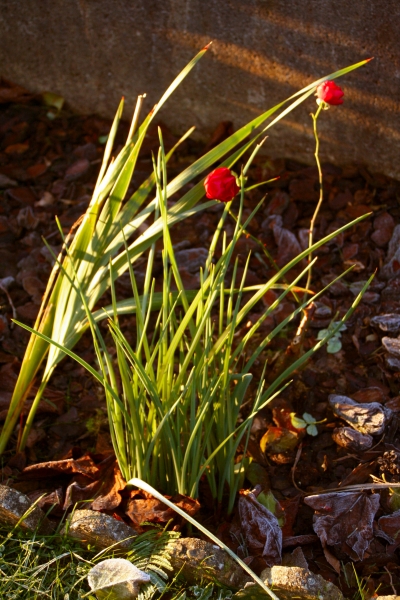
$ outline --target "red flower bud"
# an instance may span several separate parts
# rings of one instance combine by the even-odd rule
[[[206,193],[206,197],[210,199],[216,199],[224,202],[228,202],[232,200],[240,190],[240,188],[236,182],[236,178],[227,167],[220,167],[211,172],[206,178],[204,182],[204,185]]]
[[[344,96],[344,93],[340,87],[336,85],[334,81],[325,81],[317,87],[317,91],[316,94],[319,99],[327,104],[332,105],[339,105],[343,103],[342,97]]]

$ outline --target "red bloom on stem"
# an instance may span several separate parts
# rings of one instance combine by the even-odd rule
[[[232,200],[240,190],[240,187],[237,185],[236,178],[227,167],[221,167],[212,171],[206,178],[204,182],[204,185],[206,193],[206,197],[210,199],[216,199],[224,202],[228,202]]]
[[[316,96],[317,94],[318,99],[330,105],[339,105],[343,103],[343,99],[344,93],[340,87],[336,85],[334,81],[325,81],[317,87]]]

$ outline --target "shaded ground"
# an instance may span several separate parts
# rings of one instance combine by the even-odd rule
[[[321,249],[313,274],[313,288],[317,291],[353,264],[355,269],[343,280],[331,286],[310,312],[302,349],[312,348],[320,331],[346,312],[368,276],[377,270],[376,277],[340,337],[341,347],[320,350],[276,401],[255,419],[249,451],[259,466],[250,473],[246,487],[257,484],[272,491],[280,505],[275,512],[287,515],[283,533],[283,547],[285,554],[300,546],[312,570],[339,585],[347,596],[357,588],[352,563],[372,594],[380,584],[379,594],[400,593],[400,576],[397,538],[400,531],[399,501],[390,491],[321,495],[322,490],[372,482],[371,475],[390,482],[400,481],[400,445],[397,414],[400,410],[400,341],[396,338],[400,330],[400,262],[399,249],[400,183],[372,172],[357,164],[341,168],[324,164],[325,198],[317,224],[316,239],[369,211],[373,215]],[[93,189],[110,123],[95,116],[83,117],[50,109],[41,100],[5,83],[1,88],[0,205],[0,419],[4,419],[29,334],[10,323],[14,308],[18,318],[32,326],[51,267],[51,257],[40,236],[44,236],[56,251],[62,243],[53,218],[57,214],[66,233],[85,210]],[[127,495],[113,456],[103,397],[90,377],[72,361],[66,360],[53,378],[41,404],[25,455],[14,455],[16,435],[3,461],[2,480],[35,498],[46,492],[41,504],[46,509],[55,503],[54,518],[73,504],[100,494],[91,506],[137,524],[145,520],[166,521],[174,515],[142,496]],[[250,174],[251,184],[279,176],[271,185],[264,205],[249,227],[280,267],[307,245],[308,227],[318,197],[317,170],[285,159],[270,160],[265,157],[258,158]],[[255,515],[249,501],[242,495],[241,510],[227,521],[220,510],[219,536],[250,563],[257,572],[272,561],[261,525],[266,514]],[[177,226],[173,233],[183,281],[189,289],[198,285],[198,271],[219,215],[219,207]],[[291,343],[297,324],[273,341],[268,350],[268,380],[272,380],[295,356]],[[238,248],[242,266],[249,250],[253,250],[247,284],[261,284],[276,271],[250,236]],[[132,185],[133,190],[151,170],[151,151],[157,151],[157,129],[148,136]],[[170,178],[205,150],[201,145],[188,140],[170,164]],[[256,335],[264,336],[294,308],[294,301],[287,299]],[[313,416],[319,435],[313,436],[293,425],[290,413]],[[205,525],[215,523],[205,489],[200,500]],[[78,348],[89,363],[93,356],[90,337],[84,337]],[[130,295],[130,278],[123,276],[116,286],[120,298]],[[263,196],[257,189],[246,196],[246,212]],[[232,125],[223,123],[208,146],[219,142]],[[167,148],[176,141],[173,135],[163,126]],[[181,497],[181,505],[194,512],[198,507]],[[128,125],[121,125],[119,143],[126,137]],[[261,310],[275,299],[274,293],[265,298]],[[135,268],[140,282],[142,264]],[[34,465],[53,460],[52,465]],[[339,396],[353,399],[353,405]]]

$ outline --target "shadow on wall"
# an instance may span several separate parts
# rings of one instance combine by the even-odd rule
[[[75,110],[112,116],[122,94],[127,97],[127,106],[133,107],[137,94],[147,92],[147,109],[157,100],[174,77],[193,55],[210,40],[215,41],[210,51],[166,105],[161,118],[179,132],[194,124],[201,133],[209,133],[221,120],[232,120],[237,127],[317,78],[370,56],[375,56],[375,61],[340,80],[345,93],[345,104],[330,111],[321,128],[324,158],[335,161],[366,160],[373,168],[400,177],[400,167],[397,159],[400,148],[400,51],[395,28],[400,19],[400,3],[396,0],[379,0],[348,3],[343,0],[227,0],[223,2],[216,0],[114,0],[111,4],[106,0],[42,0],[41,4],[33,0],[0,0],[0,59],[3,75],[34,91],[50,90],[64,96]],[[309,159],[312,134],[309,113],[316,107],[311,98],[281,125],[270,130],[268,148],[271,153]]]

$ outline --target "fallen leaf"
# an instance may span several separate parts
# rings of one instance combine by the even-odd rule
[[[276,454],[288,451],[294,450],[299,441],[299,436],[294,432],[282,427],[269,427],[267,431],[260,440],[260,446],[263,452]]]
[[[389,313],[387,314],[379,315],[372,317],[370,321],[371,325],[377,326],[383,331],[387,332],[396,333],[400,331],[400,314]]]
[[[172,519],[176,518],[176,512],[146,492],[140,491],[133,491],[131,494],[131,499],[127,502],[127,506],[125,512],[137,528],[144,522],[159,523],[166,523]],[[184,495],[180,494],[174,497],[166,496],[167,500],[168,499],[190,515],[194,516],[200,508],[200,503],[196,500]]]
[[[391,239],[395,225],[395,221],[391,215],[385,211],[375,218],[373,223],[373,227],[375,231],[371,234],[371,238],[374,243],[379,247],[384,247]]]
[[[290,199],[288,194],[280,190],[277,190],[267,206],[265,212],[265,214],[269,216],[272,215],[282,215],[285,210],[288,206],[290,202]]]
[[[377,387],[370,387],[364,388],[359,390],[352,395],[352,399],[362,404],[365,403],[370,403],[374,402],[383,403],[385,402],[386,397],[381,388]]]
[[[394,412],[400,412],[400,396],[396,396],[388,401],[385,406]]]
[[[368,495],[362,492],[333,492],[327,494],[323,494],[306,497],[303,502],[316,511],[313,520],[313,527],[323,546],[340,544],[343,550],[349,555],[348,548],[354,551],[361,561],[373,538],[373,521],[381,500],[379,494]]]
[[[11,145],[6,148],[4,152],[9,155],[19,155],[25,153],[29,148],[29,144],[27,143],[17,143]]]
[[[371,462],[361,463],[350,472],[341,482],[341,486],[358,485],[366,482],[370,480],[370,475],[374,472],[374,468],[376,464],[374,460]]]
[[[272,410],[272,417],[275,424],[279,427],[284,428],[291,431],[297,435],[299,434],[304,435],[305,433],[305,426],[301,427],[296,427],[293,423],[293,409],[289,406],[283,401],[281,406],[275,406]],[[301,429],[303,428],[304,428],[302,432]]]
[[[121,496],[119,492],[125,488],[126,483],[120,471],[117,461],[114,461],[110,468],[107,469],[106,474],[102,473],[101,480],[101,486],[99,490],[99,495],[92,504],[92,509],[100,511],[103,510],[112,510],[118,507],[121,502]]]
[[[238,503],[241,529],[245,539],[246,546],[250,553],[256,556],[262,556],[269,567],[280,563],[282,551],[282,532],[277,519],[269,510],[258,502],[255,493],[244,490],[240,490]]]
[[[327,561],[333,568],[339,575],[340,573],[340,562],[325,545],[323,549],[324,554]]]
[[[282,543],[282,547],[285,548],[299,545],[300,546],[311,544],[315,544],[319,539],[317,535],[313,534],[309,534],[307,535],[301,535],[284,538]]]
[[[23,471],[24,477],[29,478],[36,478],[51,477],[55,475],[62,474],[68,475],[73,474],[81,474],[95,480],[99,474],[99,469],[89,455],[85,455],[78,459],[71,459],[73,458],[57,461],[51,461],[28,466]]]
[[[67,170],[65,174],[65,181],[73,181],[79,178],[87,172],[90,166],[90,162],[86,158],[82,158],[72,164]]]
[[[390,515],[386,515],[379,518],[378,523],[379,528],[386,534],[390,536],[395,542],[396,546],[400,545],[400,510],[398,510]]]
[[[70,507],[81,502],[85,502],[84,508],[87,509],[91,508],[92,503],[88,502],[89,500],[93,500],[95,496],[100,488],[101,484],[101,480],[96,480],[82,486],[79,481],[72,481],[68,486],[66,490],[65,496],[65,500],[63,506],[64,511]]]
[[[390,337],[386,336],[382,338],[382,344],[388,353],[397,357],[400,357],[400,338],[392,338]]]
[[[297,496],[293,498],[286,498],[280,501],[280,505],[284,512],[284,524],[282,527],[282,533],[283,539],[290,538],[294,536],[293,528],[297,515],[300,502],[300,496]]]
[[[282,217],[278,215],[274,217],[271,227],[278,249],[276,260],[277,265],[281,267],[287,264],[292,259],[302,252],[300,244],[295,235],[295,234],[282,226]]]
[[[47,165],[43,163],[38,163],[27,168],[27,174],[29,178],[34,179],[41,176],[41,175],[45,173],[47,169]]]
[[[63,501],[63,491],[60,486],[53,491],[48,493],[43,496],[43,492],[39,490],[29,494],[28,495],[31,501],[34,502],[39,498],[37,505],[46,512],[51,510],[52,516],[56,515],[61,516],[64,514]]]

